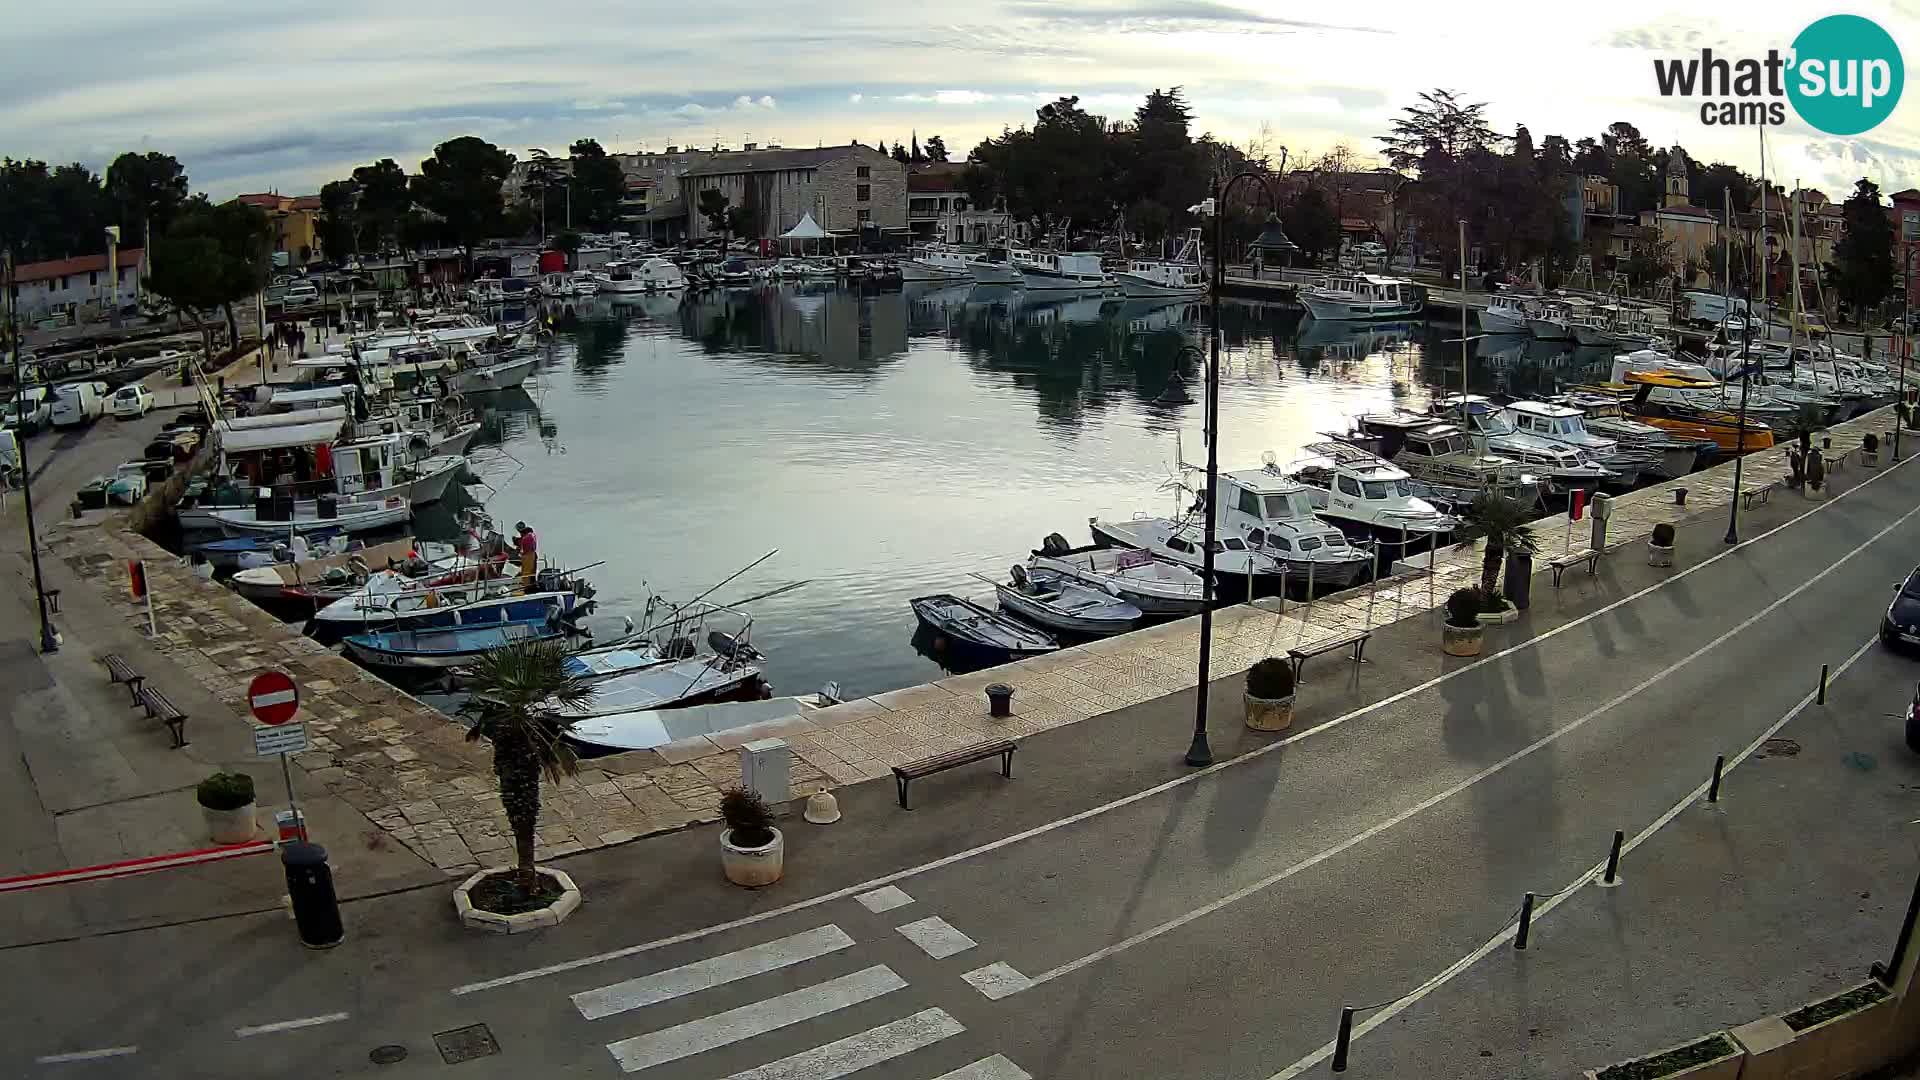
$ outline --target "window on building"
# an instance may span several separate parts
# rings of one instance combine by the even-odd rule
[[[99,274],[96,270],[95,272],[89,272],[89,286],[97,286]]]
[[[857,166],[856,173],[856,177],[862,179],[870,178],[871,171],[869,166]]]
[[[1903,239],[1907,241],[1920,241],[1920,211],[1903,211]]]
[[[871,211],[867,209],[860,209],[857,213],[857,220],[861,223],[868,223],[871,219]]]
[[[856,186],[856,201],[870,201],[871,196],[870,185],[862,184]]]
[[[68,277],[63,275],[59,279],[59,288],[63,291],[68,288]]]

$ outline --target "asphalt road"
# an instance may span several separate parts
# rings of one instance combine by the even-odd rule
[[[350,941],[330,954],[303,953],[283,918],[234,919],[9,951],[0,997],[11,1069],[67,1076],[437,1075],[448,1066],[430,1036],[484,1023],[499,1052],[460,1066],[462,1074],[830,1079],[870,1066],[874,1076],[956,1079],[1145,1076],[1264,1078],[1326,1071],[1319,1055],[1341,1006],[1400,1000],[1408,1019],[1452,991],[1447,980],[1405,997],[1502,934],[1523,891],[1566,895],[1575,912],[1616,828],[1633,838],[1688,805],[1719,753],[1736,758],[1803,708],[1824,662],[1840,670],[1837,685],[1897,709],[1911,685],[1865,644],[1889,593],[1920,551],[1920,468],[1898,468],[1763,537],[1720,556],[1718,520],[1685,525],[1680,573],[1620,565],[1587,585],[1586,614],[1555,616],[1555,594],[1536,598],[1536,619],[1490,635],[1489,655],[1474,663],[1437,662],[1436,630],[1416,619],[1383,632],[1370,652],[1392,697],[1306,728],[1256,754],[1008,835],[965,817],[970,778],[929,780],[910,822],[887,814],[885,784],[852,791],[834,859],[893,888],[804,891],[792,883],[745,901],[682,868],[712,862],[710,830],[631,845],[588,865],[604,876],[658,879],[648,904],[614,885],[588,884],[589,909],[561,930],[508,941],[477,941],[449,928],[445,895],[433,889],[353,908]],[[1862,825],[1824,808],[1885,817],[1912,809],[1848,805],[1818,777],[1777,795],[1799,809],[1807,843]],[[1816,880],[1776,897],[1785,912],[1831,907]],[[1321,661],[1301,693],[1341,697],[1337,663]],[[1678,833],[1649,833],[1682,868],[1698,855]],[[374,1066],[367,1054],[387,1043],[408,1048],[403,1062]],[[1168,708],[1154,740],[1177,743],[1181,712]],[[1394,1054],[1452,1076],[1414,1044]],[[793,822],[798,879],[812,851]],[[1103,736],[1100,719],[1054,741]],[[925,861],[904,860],[889,828]],[[1072,786],[1055,764],[1046,783]]]

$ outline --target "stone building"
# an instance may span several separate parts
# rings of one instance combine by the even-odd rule
[[[116,297],[122,309],[136,302],[141,294],[141,279],[146,270],[145,253],[142,248],[122,248],[114,252],[114,268],[110,273],[108,253],[19,265],[15,268],[20,316],[28,320],[71,313],[78,319],[89,318],[111,307]]]
[[[1670,244],[1672,249],[1672,271],[1679,276],[1687,279],[1686,269],[1690,262],[1700,269],[1695,278],[1688,278],[1688,285],[1707,278],[1708,250],[1719,240],[1721,225],[1719,217],[1713,210],[1692,205],[1687,157],[1683,149],[1675,145],[1670,156],[1665,178],[1662,204],[1659,208],[1639,212],[1639,224]]]
[[[750,238],[775,239],[809,213],[824,230],[852,236],[868,229],[904,237],[907,230],[907,167],[874,149],[855,144],[807,149],[762,149],[754,147],[713,153],[706,161],[687,170],[679,179],[681,200],[687,208],[688,238],[697,242],[715,235],[699,208],[701,192],[715,189],[728,198],[730,207],[746,207],[751,215]]]
[[[1003,205],[976,205],[962,184],[967,163],[926,163],[912,166],[908,175],[908,222],[915,242],[935,241],[948,244],[982,246],[1024,236],[1026,226],[1014,224]]]

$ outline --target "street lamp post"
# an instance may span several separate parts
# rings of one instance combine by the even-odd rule
[[[1215,562],[1214,558],[1218,480],[1219,373],[1222,331],[1220,314],[1226,252],[1224,232],[1225,200],[1242,180],[1252,180],[1264,189],[1273,212],[1277,215],[1280,203],[1270,181],[1259,173],[1243,172],[1229,179],[1223,187],[1216,176],[1209,199],[1214,217],[1213,259],[1206,396],[1204,408],[1207,454],[1203,549],[1203,597],[1194,732],[1185,760],[1188,766],[1203,767],[1213,763],[1207,730]]]
[[[1907,356],[1911,349],[1910,333],[1912,328],[1911,289],[1912,257],[1916,248],[1909,246],[1904,250],[1902,263],[1903,315],[1900,331],[1900,371],[1896,402],[1896,421],[1892,451],[1892,460],[1897,463],[1900,459],[1901,432],[1907,422],[1907,389],[1906,374]]]
[[[23,426],[16,441],[23,497],[40,630],[40,647],[43,654],[56,653],[59,648],[59,640],[51,624],[39,555],[31,487],[31,470],[29,465],[27,439]],[[5,256],[5,289],[7,309],[7,336],[12,353],[15,387],[20,388],[24,386],[17,319],[18,292],[13,254],[9,250]]]
[[[1737,523],[1743,469],[1745,432],[1747,420],[1747,408],[1752,378],[1750,362],[1751,323],[1754,316],[1750,285],[1743,290],[1748,316],[1742,320],[1743,332],[1741,355],[1741,395],[1737,414],[1735,467],[1733,496],[1730,500],[1730,521],[1723,541],[1730,545],[1738,542]]]

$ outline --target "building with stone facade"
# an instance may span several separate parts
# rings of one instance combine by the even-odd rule
[[[943,162],[912,165],[908,174],[908,223],[915,242],[937,242],[956,245],[983,246],[1012,239],[1025,239],[1026,225],[1013,223],[1003,204],[978,206],[961,183],[968,164]]]
[[[1691,200],[1687,158],[1683,149],[1675,145],[1669,158],[1661,207],[1639,213],[1639,224],[1672,246],[1672,271],[1692,285],[1696,279],[1687,277],[1686,268],[1690,263],[1701,269],[1698,278],[1706,278],[1705,266],[1709,260],[1709,250],[1720,238],[1721,224],[1719,216],[1711,210],[1693,205]]]
[[[696,242],[715,235],[699,210],[701,192],[715,189],[728,198],[730,207],[747,207],[752,217],[749,238],[771,239],[790,229],[807,213],[826,231],[852,236],[867,230],[904,237],[908,227],[907,166],[874,149],[857,144],[803,149],[747,149],[717,152],[679,177],[680,197],[687,209],[687,237]]]

